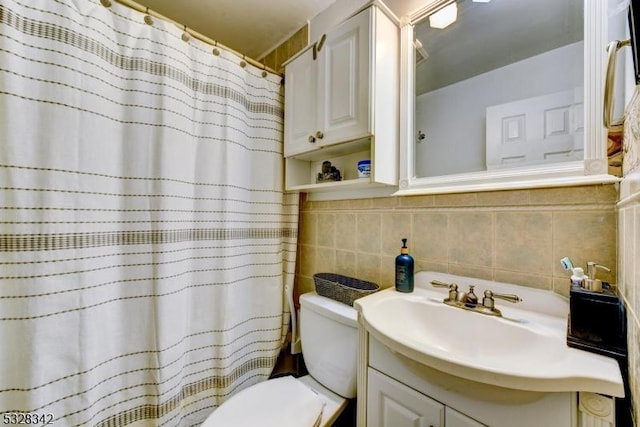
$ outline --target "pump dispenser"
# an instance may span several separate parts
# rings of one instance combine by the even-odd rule
[[[403,245],[402,246],[400,255],[397,256],[395,262],[395,287],[397,291],[406,293],[413,292],[414,288],[414,260],[409,254],[407,244],[406,246],[407,239],[403,237],[402,241]]]

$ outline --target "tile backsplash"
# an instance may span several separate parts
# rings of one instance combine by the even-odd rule
[[[619,205],[618,217],[619,231],[618,243],[619,247],[619,258],[618,262],[620,289],[624,299],[627,310],[628,344],[629,354],[629,373],[630,387],[634,396],[636,426],[640,421],[640,287],[640,266],[638,262],[640,258],[640,178],[638,178],[636,192],[625,198]],[[628,186],[628,181],[623,187]]]
[[[407,237],[411,253],[416,262],[416,270],[428,270],[519,284],[544,289],[552,289],[564,295],[568,295],[570,274],[562,269],[559,260],[568,255],[576,266],[586,266],[586,261],[595,261],[612,269],[612,273],[600,273],[603,280],[616,283],[617,191],[613,185],[588,186],[490,192],[332,201],[303,201],[301,208],[297,292],[306,292],[314,289],[312,275],[317,272],[335,272],[379,283],[383,287],[394,286],[394,261],[401,245],[401,238]]]
[[[627,109],[625,118],[623,148],[624,157],[623,164],[623,180],[621,184],[620,199],[618,206],[618,266],[620,287],[627,309],[628,342],[629,352],[629,375],[631,391],[633,396],[635,425],[640,425],[640,264],[640,113],[640,92],[636,87],[636,93]]]
[[[625,113],[625,118],[623,144],[623,176],[629,176],[634,172],[640,171],[640,89],[636,86],[636,91],[629,104]]]

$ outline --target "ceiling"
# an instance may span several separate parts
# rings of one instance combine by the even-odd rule
[[[582,0],[493,0],[489,3],[475,3],[470,0],[457,0],[459,9],[457,22],[443,30],[435,30],[426,25],[416,24],[416,37],[422,42],[430,58],[419,65],[417,84],[418,94],[450,84],[553,48],[577,41],[582,37]],[[240,0],[136,0],[141,4],[254,59],[260,59],[292,35],[314,17],[336,2],[345,2],[338,7],[348,9],[367,0]],[[424,5],[425,0],[384,0],[385,4],[400,18]]]
[[[140,4],[172,19],[251,58],[259,59],[285,40],[303,26],[308,21],[337,0],[141,0],[137,0]]]

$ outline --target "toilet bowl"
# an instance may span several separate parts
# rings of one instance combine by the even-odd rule
[[[344,409],[350,399],[356,396],[357,314],[352,307],[318,295],[314,292],[300,295],[300,324],[303,355],[309,374],[299,378],[289,376],[271,379],[249,387],[234,395],[217,408],[205,421],[202,427],[314,427],[331,425]]]

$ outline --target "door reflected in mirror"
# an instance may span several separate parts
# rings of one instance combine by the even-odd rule
[[[583,71],[584,67],[583,24],[583,0],[492,0],[488,2],[458,0],[457,20],[443,29],[431,28],[428,17],[417,23],[414,29],[416,54],[415,75],[415,170],[417,178],[520,167],[584,159]]]

